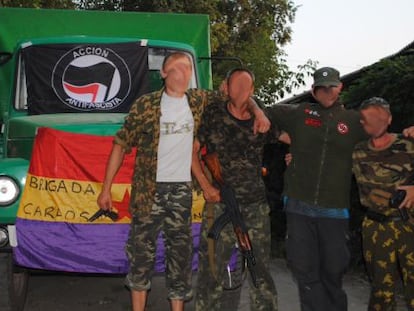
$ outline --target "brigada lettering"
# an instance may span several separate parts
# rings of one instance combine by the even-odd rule
[[[87,195],[88,194],[92,195],[96,195],[96,192],[93,187],[90,183],[84,184],[74,181],[69,181],[61,179],[50,179],[34,176],[30,176],[29,187],[41,191],[58,192],[63,192],[67,193],[71,192],[74,193]]]

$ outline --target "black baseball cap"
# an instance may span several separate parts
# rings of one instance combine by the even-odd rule
[[[314,80],[313,87],[317,87],[322,86],[324,87],[337,86],[341,84],[339,71],[331,67],[324,67],[319,69],[318,69],[314,72],[313,76]]]

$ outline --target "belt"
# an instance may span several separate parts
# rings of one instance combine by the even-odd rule
[[[393,215],[385,215],[371,210],[367,210],[366,215],[367,218],[374,221],[382,223],[386,222],[397,221],[401,221],[403,220],[401,216]]]
[[[178,181],[167,182],[161,181],[157,181],[156,184],[165,185],[185,185],[192,186],[192,181],[182,181],[178,182]]]

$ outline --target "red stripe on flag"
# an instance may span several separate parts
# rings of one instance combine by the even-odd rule
[[[92,103],[95,103],[99,88],[99,84],[97,83],[91,84],[84,86],[74,86],[68,83],[64,83],[64,87],[71,92],[78,94],[92,94]]]
[[[104,177],[106,165],[113,143],[113,137],[109,136],[101,136],[66,132],[49,128],[39,128],[36,138],[35,138],[29,172],[34,175],[52,178],[70,179],[82,181],[102,182]],[[132,177],[135,159],[135,151],[125,156],[124,162],[114,180],[114,183],[130,183]]]

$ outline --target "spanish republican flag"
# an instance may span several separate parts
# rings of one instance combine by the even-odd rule
[[[132,177],[135,159],[135,152],[126,155],[123,164],[115,178],[112,188],[113,209],[117,212],[119,217],[115,221],[103,215],[93,222],[88,222],[89,218],[98,211],[97,198],[101,190],[107,161],[112,147],[113,137],[70,133],[48,128],[40,128],[35,139],[30,165],[16,220],[17,242],[14,252],[16,262],[24,267],[50,270],[93,273],[127,273],[128,264],[124,249],[129,231],[131,216],[128,211]],[[204,202],[196,197],[193,209],[193,231],[196,249],[199,239],[201,209]],[[164,257],[162,235],[158,241],[155,271],[164,271]],[[197,260],[196,255],[193,262],[196,268]]]

